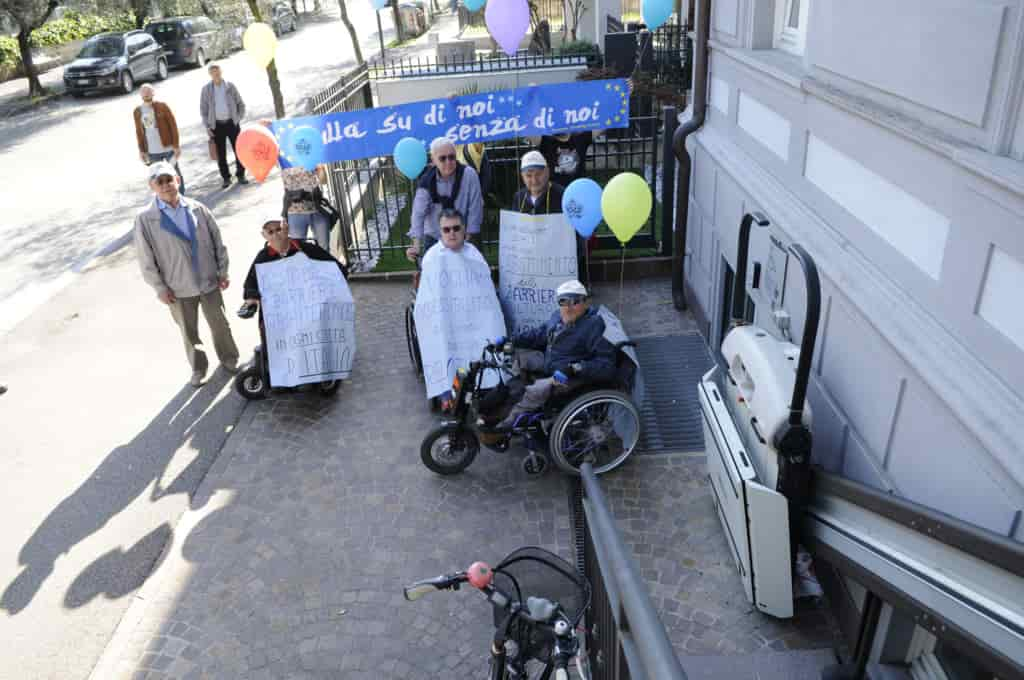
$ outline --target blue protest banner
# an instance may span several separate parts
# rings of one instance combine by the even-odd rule
[[[519,136],[536,136],[564,132],[628,127],[629,121],[629,94],[625,78],[542,85],[409,103],[401,105],[286,119],[272,123],[285,163],[297,164],[298,159],[288,157],[289,132],[310,125],[321,132],[323,143],[323,163],[391,155],[398,140],[409,136],[427,144],[436,137],[446,136],[457,144],[492,141]]]

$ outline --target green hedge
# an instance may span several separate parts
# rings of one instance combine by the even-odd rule
[[[135,28],[134,16],[130,13],[126,12],[110,16],[85,15],[73,10],[68,10],[61,19],[50,22],[32,32],[30,39],[31,45],[36,48],[58,46],[75,40],[84,39],[100,33],[111,31],[127,31]]]
[[[61,19],[49,22],[31,33],[30,44],[35,48],[59,46],[73,41],[87,38],[100,33],[111,31],[126,31],[136,28],[133,14],[126,12],[109,16],[84,15],[74,10],[68,10]],[[0,65],[10,70],[20,66],[20,52],[15,38],[0,35]]]

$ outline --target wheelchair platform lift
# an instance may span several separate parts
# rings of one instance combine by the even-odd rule
[[[800,264],[805,277],[807,305],[801,346],[776,338],[764,330],[745,321],[747,263],[751,226],[768,227],[769,221],[760,213],[747,213],[741,221],[729,333],[721,344],[721,362],[705,374],[698,387],[709,475],[714,501],[748,599],[758,610],[784,619],[793,616],[793,571],[796,552],[796,523],[807,498],[812,440],[810,407],[805,402],[820,313],[820,284],[816,266],[804,247],[792,243],[787,250]],[[754,287],[759,287],[759,266],[755,268]]]

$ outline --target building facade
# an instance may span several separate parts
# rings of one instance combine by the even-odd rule
[[[708,111],[705,125],[687,141],[694,166],[689,198],[685,279],[689,302],[713,351],[718,348],[726,325],[741,217],[749,211],[763,212],[772,225],[753,231],[749,261],[762,263],[759,288],[751,290],[754,322],[799,341],[804,313],[803,277],[784,249],[797,241],[814,257],[822,277],[822,310],[809,395],[814,415],[814,458],[825,468],[945,512],[1018,541],[1024,541],[1024,191],[1024,0],[712,0]]]

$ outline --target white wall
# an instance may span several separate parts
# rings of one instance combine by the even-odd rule
[[[514,72],[503,72],[492,74],[476,72],[463,75],[449,75],[429,77],[410,77],[372,81],[377,107],[383,107],[444,97],[475,84],[481,92],[522,87],[532,84],[541,85],[575,81],[576,75],[585,69],[585,65],[553,68]]]

